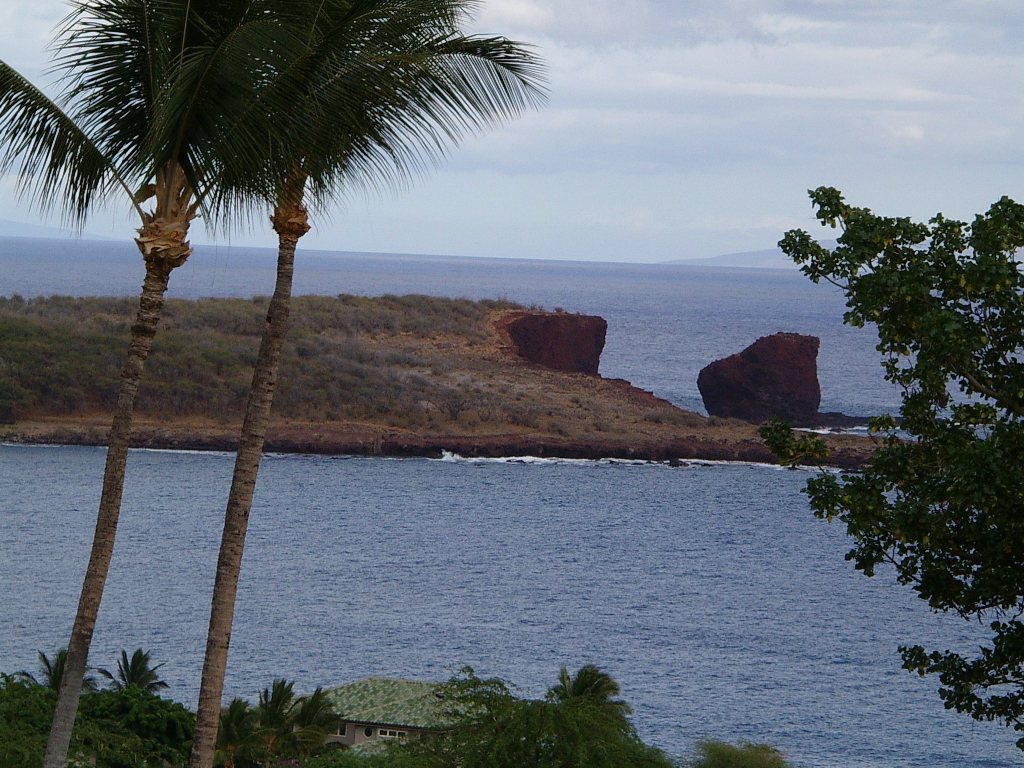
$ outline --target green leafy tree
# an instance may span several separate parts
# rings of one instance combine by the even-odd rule
[[[338,718],[331,708],[329,699],[321,687],[308,696],[295,696],[293,682],[277,678],[271,685],[260,692],[257,705],[253,707],[243,699],[235,698],[227,708],[221,711],[214,764],[234,768],[259,764],[268,765],[283,759],[305,757],[324,745],[328,730],[337,725]]]
[[[186,760],[194,726],[194,715],[179,703],[161,698],[134,685],[118,690],[100,690],[83,696],[81,704],[81,726],[76,728],[76,737],[84,754],[96,756],[97,765],[109,768],[136,768],[148,766],[159,768],[169,765],[180,765]]]
[[[36,768],[40,763],[45,750],[47,729],[51,720],[56,693],[50,686],[36,683],[19,675],[0,675],[0,765],[4,768]]]
[[[995,720],[1024,733],[1024,477],[1024,277],[1017,254],[1024,245],[1024,206],[1004,197],[968,224],[937,215],[927,223],[881,216],[849,205],[836,189],[822,187],[810,193],[820,223],[842,229],[835,249],[824,248],[803,231],[789,231],[779,245],[812,281],[836,284],[847,298],[846,324],[876,326],[887,379],[903,389],[899,426],[893,417],[874,419],[871,427],[885,439],[862,472],[840,476],[824,474],[809,481],[806,490],[816,516],[843,521],[856,544],[846,557],[869,577],[883,564],[891,564],[900,583],[911,586],[934,611],[951,612],[989,626],[991,641],[974,656],[911,645],[900,647],[906,670],[938,675],[944,705],[980,720]]]
[[[819,465],[828,459],[829,451],[822,440],[805,434],[797,437],[788,423],[779,420],[775,415],[767,422],[762,424],[758,431],[760,436],[772,451],[781,465],[793,469],[803,466]]]
[[[188,228],[195,217],[213,204],[226,178],[233,183],[264,170],[275,125],[261,120],[275,91],[270,87],[305,42],[288,33],[295,4],[280,0],[75,0],[55,43],[55,70],[62,79],[62,91],[53,100],[8,65],[0,61],[0,173],[16,172],[21,190],[41,210],[59,209],[73,223],[82,224],[96,205],[122,192],[140,220],[136,241],[145,262],[145,276],[110,433],[95,535],[73,628],[44,768],[64,768],[92,637],[114,545],[136,394],[162,311],[170,273],[189,258]]]
[[[540,102],[540,62],[519,44],[501,37],[467,36],[460,30],[475,4],[472,0],[327,0],[310,5],[307,49],[288,70],[287,86],[278,90],[291,95],[291,101],[271,101],[268,122],[288,128],[275,143],[276,132],[270,131],[266,140],[277,160],[255,184],[247,168],[223,188],[229,200],[257,198],[272,189],[272,224],[278,236],[279,254],[275,290],[270,302],[246,408],[228,500],[217,568],[191,768],[211,768],[226,669],[235,599],[250,511],[289,319],[295,252],[299,240],[308,230],[307,196],[320,204],[358,184],[374,184],[408,176],[461,137],[507,119]]]
[[[126,651],[122,650],[120,658],[117,663],[116,675],[105,669],[97,669],[101,675],[111,681],[113,690],[120,691],[133,686],[150,693],[155,693],[159,690],[169,688],[168,684],[158,677],[157,671],[164,665],[151,666],[150,653],[144,651],[140,648],[135,651],[129,660]]]

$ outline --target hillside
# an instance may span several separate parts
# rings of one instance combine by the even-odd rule
[[[771,460],[752,426],[686,412],[623,381],[551,370],[522,361],[493,328],[495,322],[520,306],[508,302],[456,300],[420,296],[342,297],[296,297],[267,450],[433,456],[447,450],[473,455],[553,455],[575,457]],[[52,297],[28,300],[0,297],[0,421],[8,424],[0,434],[7,441],[101,444],[105,438],[134,307],[130,299]],[[264,321],[266,298],[242,299],[168,300],[137,403],[137,446],[232,449]],[[855,465],[867,454],[863,440],[836,436],[837,464]]]

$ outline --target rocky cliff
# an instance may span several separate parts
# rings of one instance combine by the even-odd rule
[[[800,426],[814,425],[819,419],[820,391],[817,375],[817,356],[820,342],[818,338],[792,333],[778,333],[760,339],[738,354],[714,362],[700,371],[697,384],[709,415],[735,418],[754,423],[764,422],[774,416]]]
[[[600,356],[605,343],[607,323],[602,317],[558,312],[528,311],[513,311],[495,321],[494,326],[499,335],[516,355],[532,363],[563,372],[598,375]]]

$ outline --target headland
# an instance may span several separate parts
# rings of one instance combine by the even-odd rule
[[[594,375],[605,333],[601,318],[530,310],[510,302],[455,300],[422,296],[342,297],[296,296],[266,448],[270,452],[436,457],[447,451],[470,457],[533,456],[597,459],[775,461],[750,423],[687,412],[626,381]],[[120,366],[134,309],[132,299],[50,297],[30,300],[0,299],[0,420],[0,440],[19,443],[105,445]],[[266,308],[266,298],[169,300],[139,394],[133,443],[136,447],[206,450],[234,450]],[[835,467],[854,468],[863,464],[875,447],[866,437],[826,435]]]

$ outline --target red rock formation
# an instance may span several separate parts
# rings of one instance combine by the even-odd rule
[[[533,363],[564,372],[598,375],[600,356],[605,343],[607,322],[599,316],[535,311],[514,311],[496,320],[494,325],[499,334],[517,355]]]
[[[820,343],[817,337],[788,333],[778,333],[760,339],[741,352],[708,365],[699,373],[698,386],[708,413],[713,416],[730,417],[754,423],[762,423],[774,415],[797,426],[812,426],[817,420],[820,397],[816,360]]]

